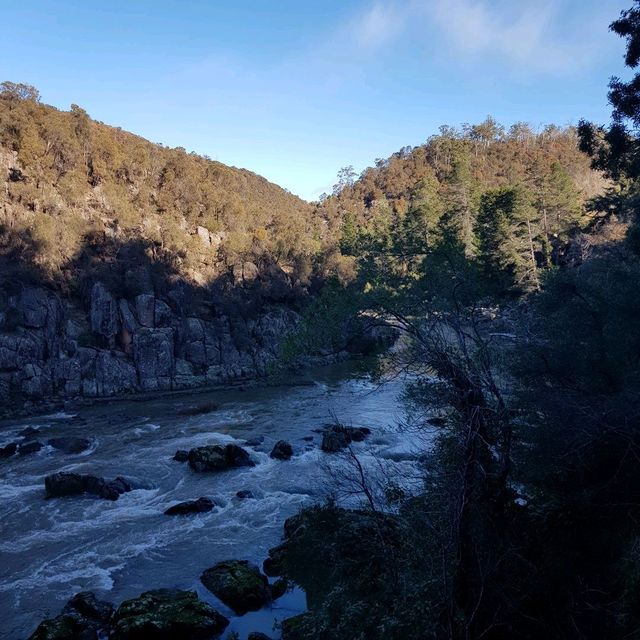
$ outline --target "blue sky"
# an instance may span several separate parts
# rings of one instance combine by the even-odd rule
[[[67,110],[72,102],[84,107],[92,117],[170,146],[181,146],[232,165],[246,167],[310,200],[329,190],[340,167],[351,164],[359,171],[403,146],[421,144],[443,124],[475,123],[491,114],[507,126],[515,122],[574,124],[582,117],[607,122],[606,85],[609,75],[625,75],[622,62],[624,43],[608,31],[608,25],[632,0],[345,0],[237,0],[228,3],[211,0],[111,0],[103,2],[80,0],[2,1],[3,36],[0,42],[0,79],[37,85],[45,102]]]

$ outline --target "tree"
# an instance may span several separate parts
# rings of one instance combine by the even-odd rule
[[[486,277],[497,284],[500,289],[526,291],[540,288],[540,282],[536,254],[541,249],[539,217],[531,201],[531,194],[523,187],[517,186],[487,192],[482,196],[476,231],[478,239],[479,258],[484,267]]]
[[[0,82],[0,98],[3,98],[13,100],[28,100],[36,103],[40,102],[40,93],[34,86],[22,83],[14,83],[9,81]]]
[[[333,190],[334,196],[341,192],[345,188],[353,185],[357,176],[357,174],[354,169],[352,165],[344,167],[340,169],[337,175],[338,182],[333,186]]]

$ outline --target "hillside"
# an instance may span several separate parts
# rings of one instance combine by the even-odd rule
[[[344,284],[357,281],[356,263],[369,254],[394,254],[392,270],[400,274],[416,268],[416,255],[427,256],[443,238],[454,238],[468,254],[483,260],[489,274],[507,274],[502,285],[520,290],[528,290],[539,271],[564,260],[572,240],[594,220],[585,207],[586,200],[603,189],[606,182],[577,148],[575,131],[549,127],[539,134],[522,125],[505,132],[491,120],[460,132],[447,128],[417,148],[406,148],[364,172],[357,180],[350,170],[342,170],[333,195],[311,205],[257,175],[175,149],[153,144],[132,134],[94,121],[77,105],[67,112],[42,104],[34,87],[3,83],[0,100],[0,395],[13,402],[189,388],[263,375],[279,360],[281,340],[299,323],[299,314],[331,277]],[[341,351],[350,339],[341,328],[339,343],[317,349],[326,355]],[[509,254],[488,255],[486,247],[509,248]]]
[[[250,171],[233,168],[197,155],[151,143],[137,136],[92,120],[84,110],[74,104],[67,113],[41,103],[34,87],[4,83],[0,94],[0,209],[3,255],[29,255],[48,278],[59,281],[72,262],[80,258],[89,238],[121,242],[142,241],[174,265],[182,276],[201,285],[228,267],[247,261],[272,260],[293,269],[318,253],[320,231],[308,204]]]

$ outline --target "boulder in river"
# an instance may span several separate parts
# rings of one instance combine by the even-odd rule
[[[114,609],[110,603],[98,600],[92,592],[82,592],[77,594],[67,602],[61,614],[55,618],[43,621],[31,636],[29,640],[97,640],[108,626]]]
[[[249,446],[253,447],[258,446],[264,442],[264,436],[257,436],[252,438],[248,439],[244,442],[245,446]]]
[[[219,404],[212,402],[205,402],[191,405],[184,407],[178,409],[176,413],[181,416],[193,416],[203,414],[210,413],[219,409]]]
[[[44,446],[42,442],[36,441],[30,441],[22,443],[18,446],[18,455],[22,456],[34,453],[39,451]]]
[[[229,624],[229,620],[199,598],[194,591],[161,589],[146,592],[136,598],[123,602],[115,613],[112,624],[110,640],[166,640],[170,639],[201,640],[218,637]]]
[[[62,437],[49,439],[47,443],[49,445],[68,454],[75,454],[83,452],[90,447],[91,443],[89,439],[77,437],[68,436],[66,437]]]
[[[284,440],[279,440],[274,446],[270,454],[270,458],[281,460],[289,460],[293,455],[293,449],[290,443]]]
[[[248,452],[237,445],[233,444],[228,444],[224,446],[220,445],[211,445],[194,448],[189,451],[189,465],[196,472],[217,471],[222,471],[233,468],[240,467],[252,467],[256,465],[250,458]]]
[[[363,427],[349,427],[338,424],[328,426],[324,429],[321,447],[322,451],[333,453],[337,452],[347,447],[353,442],[359,442],[365,439],[366,436],[370,434],[370,429]]]
[[[26,439],[27,438],[31,438],[36,435],[40,433],[40,429],[29,426],[21,430],[18,434],[18,436]]]
[[[177,450],[173,458],[174,461],[183,462],[185,462],[189,460],[189,452],[186,450]]]
[[[205,497],[201,497],[196,500],[180,502],[168,508],[164,513],[167,515],[183,515],[208,512],[214,508],[215,504],[210,498]]]
[[[247,640],[271,640],[271,638],[265,634],[261,632],[252,632],[247,635]]]
[[[205,587],[215,595],[238,615],[242,615],[250,611],[256,611],[271,601],[272,597],[267,577],[255,566],[246,561],[233,560],[221,562],[203,572],[201,580]]]
[[[255,497],[253,493],[249,490],[241,490],[236,493],[236,497],[240,499],[254,499]]]
[[[17,443],[13,442],[0,448],[0,458],[7,458],[13,456],[16,452],[18,447]]]
[[[47,498],[75,495],[81,495],[85,493],[91,494],[103,498],[113,500],[117,500],[121,494],[132,490],[132,486],[126,479],[119,477],[112,481],[107,482],[102,478],[87,474],[81,474],[66,472],[62,472],[49,475],[45,477],[45,486]]]

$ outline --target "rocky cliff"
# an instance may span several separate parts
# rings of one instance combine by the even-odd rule
[[[175,290],[164,301],[152,292],[139,294],[132,299],[117,298],[102,281],[96,281],[90,289],[87,309],[80,308],[54,291],[35,286],[23,286],[18,293],[5,299],[0,316],[0,399],[7,406],[49,398],[106,397],[141,391],[158,391],[186,389],[264,375],[276,358],[280,342],[296,325],[299,314],[283,305],[267,308],[254,318],[220,316],[205,318],[188,315],[180,305]]]

